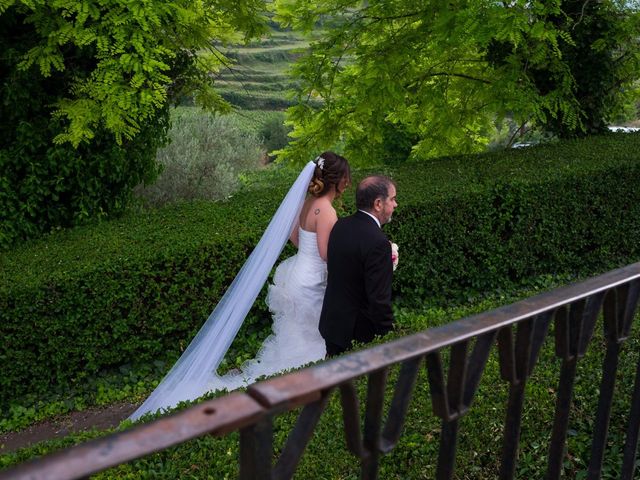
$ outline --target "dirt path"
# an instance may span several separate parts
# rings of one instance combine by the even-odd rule
[[[35,424],[22,431],[0,434],[0,455],[46,440],[64,437],[72,433],[90,430],[95,428],[104,429],[115,427],[132,413],[138,405],[129,403],[121,403],[102,408],[93,408],[80,412],[74,412]]]

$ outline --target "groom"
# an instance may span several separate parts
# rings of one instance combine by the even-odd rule
[[[391,306],[391,287],[393,267],[391,257],[391,245],[380,226],[389,222],[396,207],[396,187],[392,180],[384,176],[370,176],[362,180],[356,189],[356,206],[359,211],[348,217],[339,219],[330,233],[327,258],[328,278],[318,329],[325,340],[328,356],[335,356],[349,349],[352,341],[369,342],[377,335],[383,335],[391,330],[394,318]]]

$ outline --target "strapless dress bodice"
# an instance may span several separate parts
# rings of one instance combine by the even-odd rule
[[[317,234],[303,229],[299,227],[299,233],[298,252],[299,260],[310,263],[310,267],[312,266],[322,270],[326,269],[326,262],[320,257],[317,242]]]

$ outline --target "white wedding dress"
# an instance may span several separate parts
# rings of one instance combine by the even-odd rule
[[[319,255],[318,251],[316,233],[299,228],[299,245],[297,254],[288,258],[278,265],[274,277],[274,283],[269,286],[267,304],[273,315],[272,334],[266,339],[255,358],[244,363],[238,373],[231,373],[214,378],[210,387],[211,391],[226,390],[230,391],[254,383],[259,377],[268,376],[323,359],[326,353],[325,342],[318,330],[318,326],[326,284],[327,272],[326,264]]]

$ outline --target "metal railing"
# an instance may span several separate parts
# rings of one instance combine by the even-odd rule
[[[600,478],[602,468],[620,349],[629,334],[640,292],[640,262],[576,284],[561,288],[506,306],[347,355],[250,386],[246,393],[232,393],[155,421],[63,450],[0,472],[0,479],[70,479],[81,478],[207,434],[221,436],[240,430],[240,479],[286,479],[292,477],[332,392],[339,391],[342,408],[347,449],[360,459],[362,479],[377,479],[380,456],[392,451],[399,439],[421,364],[426,363],[429,387],[434,412],[442,421],[436,478],[449,479],[453,477],[459,423],[470,407],[492,348],[497,341],[501,377],[510,385],[503,436],[500,479],[512,479],[515,473],[526,384],[533,371],[542,346],[554,320],[555,354],[562,360],[551,442],[548,450],[547,479],[560,478],[577,365],[590,343],[597,319],[602,311],[606,348],[587,479]],[[640,363],[636,371],[624,448],[620,479],[633,479],[640,424]],[[278,458],[274,462],[273,417],[303,406]],[[389,368],[400,363],[400,370],[386,418],[383,423],[383,405]],[[360,429],[359,401],[354,381],[368,375],[364,427]],[[447,375],[442,353],[449,353]]]

